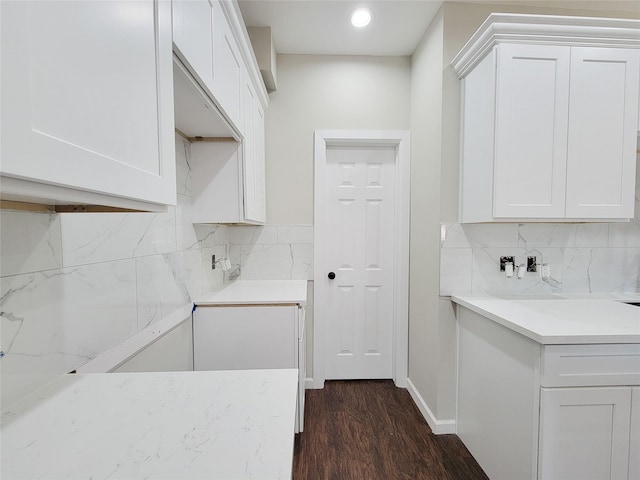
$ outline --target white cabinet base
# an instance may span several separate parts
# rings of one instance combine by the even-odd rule
[[[257,307],[241,306],[229,307],[197,307],[194,313],[194,369],[198,371],[207,370],[272,369],[275,368],[297,368],[297,307],[277,306]]]
[[[629,387],[638,383],[640,344],[542,345],[478,313],[458,305],[458,382],[457,433],[491,479],[553,480],[623,480],[629,478],[638,480],[640,463],[640,387]]]
[[[629,480],[640,480],[640,387],[632,387],[631,410],[630,435],[629,460]]]
[[[193,314],[193,331],[194,371],[217,370],[240,370],[297,368],[299,373],[298,404],[295,429],[296,433],[302,431],[304,422],[304,405],[306,364],[304,345],[305,338],[304,309],[297,304],[281,305],[240,305],[197,306]]]
[[[467,309],[458,307],[459,336],[458,345],[459,362],[458,377],[457,433],[488,476],[493,479],[513,479],[532,480],[536,478],[537,416],[539,401],[536,386],[537,367],[540,351],[539,344]]]

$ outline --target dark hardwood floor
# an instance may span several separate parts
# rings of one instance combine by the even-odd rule
[[[293,480],[312,480],[316,479],[339,480],[484,480],[488,478],[456,435],[434,435],[406,390],[397,388],[391,380],[358,380],[354,381],[327,381],[323,390],[306,390],[306,399],[304,432],[296,436],[294,449]]]

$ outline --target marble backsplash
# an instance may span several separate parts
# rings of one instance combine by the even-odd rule
[[[640,155],[636,156],[635,217],[628,222],[608,223],[539,223],[505,224],[442,224],[440,259],[440,294],[445,297],[454,294],[535,295],[555,293],[587,294],[624,293],[640,293]],[[499,270],[499,256],[515,256],[515,265],[526,264],[528,256],[537,256],[537,263],[549,263],[551,277],[543,280],[538,273],[526,273],[522,279],[507,278]]]
[[[445,296],[456,294],[529,295],[557,293],[591,293],[640,292],[640,222],[637,217],[630,223],[558,224],[443,224],[440,263],[440,295]],[[499,270],[499,256],[515,256],[515,264],[526,263],[528,256],[536,256],[538,263],[548,263],[550,267],[550,278],[543,280],[538,273],[525,273],[523,279],[507,278]],[[636,211],[640,212],[640,207],[636,204]]]
[[[232,274],[236,271],[240,279],[249,280],[313,280],[313,225],[282,225],[278,226],[229,226],[229,257],[233,267]]]
[[[190,147],[178,137],[176,141],[178,202],[165,213],[85,213],[51,214],[5,211],[0,212],[0,254],[1,348],[5,355],[1,360],[2,382],[2,403],[7,404],[58,376],[80,366],[166,316],[190,303],[192,296],[203,290],[218,288],[224,280],[221,270],[210,270],[211,254],[220,258],[229,254],[229,227],[216,225],[193,225],[191,221],[191,195],[188,156]]]

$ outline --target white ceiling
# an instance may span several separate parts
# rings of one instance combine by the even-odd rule
[[[237,0],[247,26],[271,26],[276,52],[286,54],[380,55],[411,55],[443,2],[434,0]],[[543,6],[640,13],[640,0],[445,0],[472,3],[495,3]],[[375,12],[371,25],[363,29],[356,29],[350,25],[349,16],[354,9],[365,5]]]

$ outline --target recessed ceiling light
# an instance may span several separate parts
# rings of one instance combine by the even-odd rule
[[[352,12],[351,17],[351,23],[356,27],[361,28],[367,26],[371,22],[372,16],[372,11],[367,8],[358,8]]]

